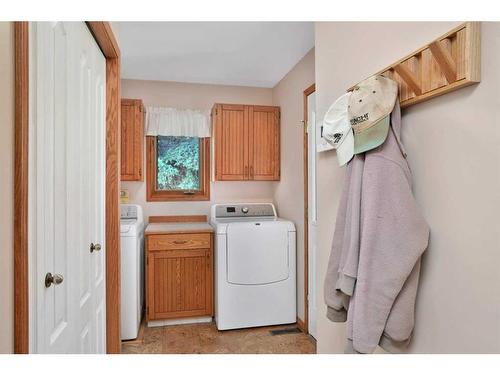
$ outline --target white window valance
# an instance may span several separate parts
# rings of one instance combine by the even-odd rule
[[[210,137],[210,128],[209,113],[204,111],[185,109],[181,109],[162,107],[148,106],[146,109],[146,127],[148,136],[176,136],[197,137],[201,138]]]

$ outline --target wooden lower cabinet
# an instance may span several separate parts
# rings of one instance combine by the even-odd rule
[[[175,318],[206,316],[213,316],[213,235],[209,233],[173,234],[159,234],[146,236],[146,260],[147,266],[146,295],[147,317],[148,321]]]

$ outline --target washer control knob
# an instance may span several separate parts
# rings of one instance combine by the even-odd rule
[[[248,207],[242,207],[241,209],[242,213],[247,214],[249,211]]]

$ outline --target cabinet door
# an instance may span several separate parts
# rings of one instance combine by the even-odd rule
[[[148,283],[147,288],[148,308],[147,312],[148,320],[212,315],[212,293],[212,258],[210,249],[193,249],[189,250],[171,250],[148,252]]]
[[[280,111],[278,107],[264,106],[249,106],[249,179],[254,180],[280,180]]]
[[[215,107],[214,125],[215,137],[215,174],[216,180],[246,180],[249,178],[248,157],[248,107],[243,105],[235,105],[217,104]]]
[[[142,100],[134,99],[122,99],[121,104],[121,179],[125,181],[143,181],[142,167],[143,157],[143,148],[144,138]]]

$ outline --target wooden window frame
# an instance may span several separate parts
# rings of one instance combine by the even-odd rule
[[[146,136],[146,143],[146,200],[151,202],[166,201],[206,201],[210,200],[210,138],[200,138],[200,182],[201,188],[198,192],[186,193],[180,190],[176,191],[157,190],[156,186],[157,170],[157,162],[156,147],[157,137],[153,136]]]

